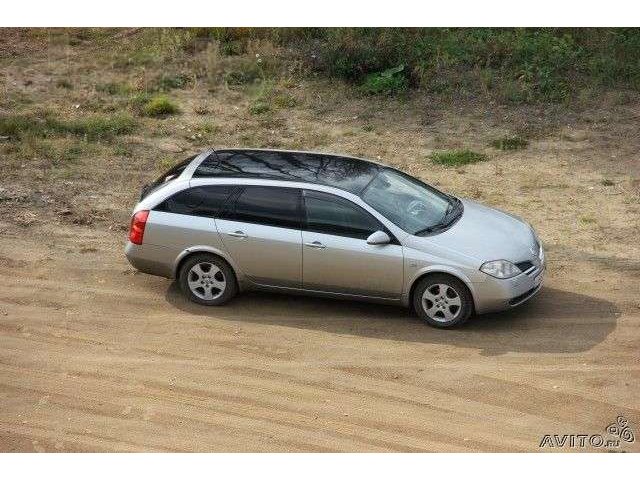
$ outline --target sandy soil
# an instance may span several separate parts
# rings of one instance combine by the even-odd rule
[[[478,102],[444,103],[418,96],[407,101],[378,100],[349,96],[344,86],[304,81],[293,88],[299,106],[260,120],[248,114],[249,93],[223,89],[211,93],[204,85],[173,93],[184,113],[164,120],[144,120],[143,130],[119,140],[133,151],[133,157],[113,153],[111,144],[95,144],[93,153],[66,167],[52,166],[45,157],[18,158],[9,142],[2,143],[0,189],[0,451],[538,451],[543,435],[600,434],[621,414],[630,420],[637,441],[614,447],[564,450],[640,451],[640,166],[637,124],[640,100],[622,93],[581,108],[503,106]],[[539,232],[547,248],[549,269],[545,287],[531,303],[509,312],[476,317],[461,329],[440,332],[423,324],[409,312],[397,307],[253,293],[243,294],[225,307],[205,308],[186,302],[171,281],[134,272],[122,256],[129,216],[141,183],[156,175],[155,163],[160,156],[181,158],[199,149],[184,131],[203,119],[193,109],[205,102],[219,128],[211,142],[217,145],[295,146],[376,157],[403,168],[448,191],[473,198],[524,216]],[[22,108],[15,100],[26,96],[38,105],[52,105],[60,111],[82,110],[98,94],[89,88],[59,89],[50,84],[64,74],[90,84],[102,73],[90,55],[81,62],[67,50],[49,52],[47,58],[21,47],[2,61],[9,101],[0,103],[0,115]],[[433,149],[470,147],[490,154],[490,161],[455,169],[433,165],[425,158]],[[487,147],[489,139],[515,130],[528,134],[529,148],[515,152],[500,152]],[[167,142],[186,151],[167,154]]]

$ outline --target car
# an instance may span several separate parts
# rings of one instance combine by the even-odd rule
[[[388,303],[410,307],[429,325],[444,328],[462,325],[471,315],[503,310],[522,304],[541,290],[545,268],[544,249],[533,228],[520,218],[470,200],[447,194],[397,169],[359,158],[323,153],[258,149],[209,149],[178,164],[143,189],[140,201],[134,208],[125,253],[129,262],[139,271],[176,280],[186,296],[194,302],[209,305],[223,305],[241,291],[254,289]]]

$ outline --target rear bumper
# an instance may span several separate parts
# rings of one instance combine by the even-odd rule
[[[128,241],[125,248],[125,255],[132,266],[143,273],[169,278],[173,278],[173,263],[167,262],[167,258],[172,258],[170,249],[160,246],[145,244],[140,245],[134,244]]]
[[[498,279],[487,276],[485,281],[473,283],[473,293],[476,311],[479,314],[504,310],[515,307],[527,301],[536,295],[542,287],[544,274],[544,266],[542,268],[528,275],[524,273],[510,279]]]

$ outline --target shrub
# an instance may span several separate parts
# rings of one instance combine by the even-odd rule
[[[445,166],[458,166],[475,163],[487,160],[486,155],[466,149],[462,150],[450,150],[433,152],[430,157],[433,162]]]
[[[368,94],[384,94],[391,95],[396,94],[407,89],[408,85],[407,79],[404,75],[404,64],[378,73],[369,74],[365,79],[363,84],[361,86],[362,91]]]
[[[512,136],[508,136],[493,140],[491,144],[494,148],[507,151],[510,150],[518,150],[523,149],[527,147],[529,143],[526,139],[516,135]]]
[[[238,58],[228,69],[223,76],[224,81],[229,85],[241,85],[253,83],[264,77],[261,66],[257,61],[257,59],[243,58]]]
[[[157,95],[152,97],[145,103],[143,111],[145,115],[152,117],[160,117],[178,113],[179,109],[177,105],[170,100],[166,95]]]

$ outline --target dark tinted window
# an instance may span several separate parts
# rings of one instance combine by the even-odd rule
[[[361,160],[327,155],[293,152],[249,151],[218,151],[200,164],[194,173],[194,177],[227,176],[234,176],[268,178],[277,178],[296,181],[303,181],[328,185],[340,188],[358,194],[373,178],[380,168],[375,165]]]
[[[305,191],[304,201],[306,213],[306,230],[322,233],[364,239],[377,230],[384,230],[383,226],[370,214],[353,203],[329,194]]]
[[[236,187],[232,186],[206,186],[190,188],[175,194],[161,203],[156,210],[179,214],[212,217],[217,216],[224,205],[227,199]]]
[[[180,162],[168,170],[155,180],[152,182],[144,186],[142,190],[141,199],[142,199],[148,195],[154,190],[161,185],[180,176],[180,175],[186,168],[190,163],[190,162],[197,157],[194,155]]]
[[[234,208],[226,218],[230,218],[236,221],[260,224],[286,228],[301,229],[300,191],[292,188],[266,187],[246,187],[236,200]]]

